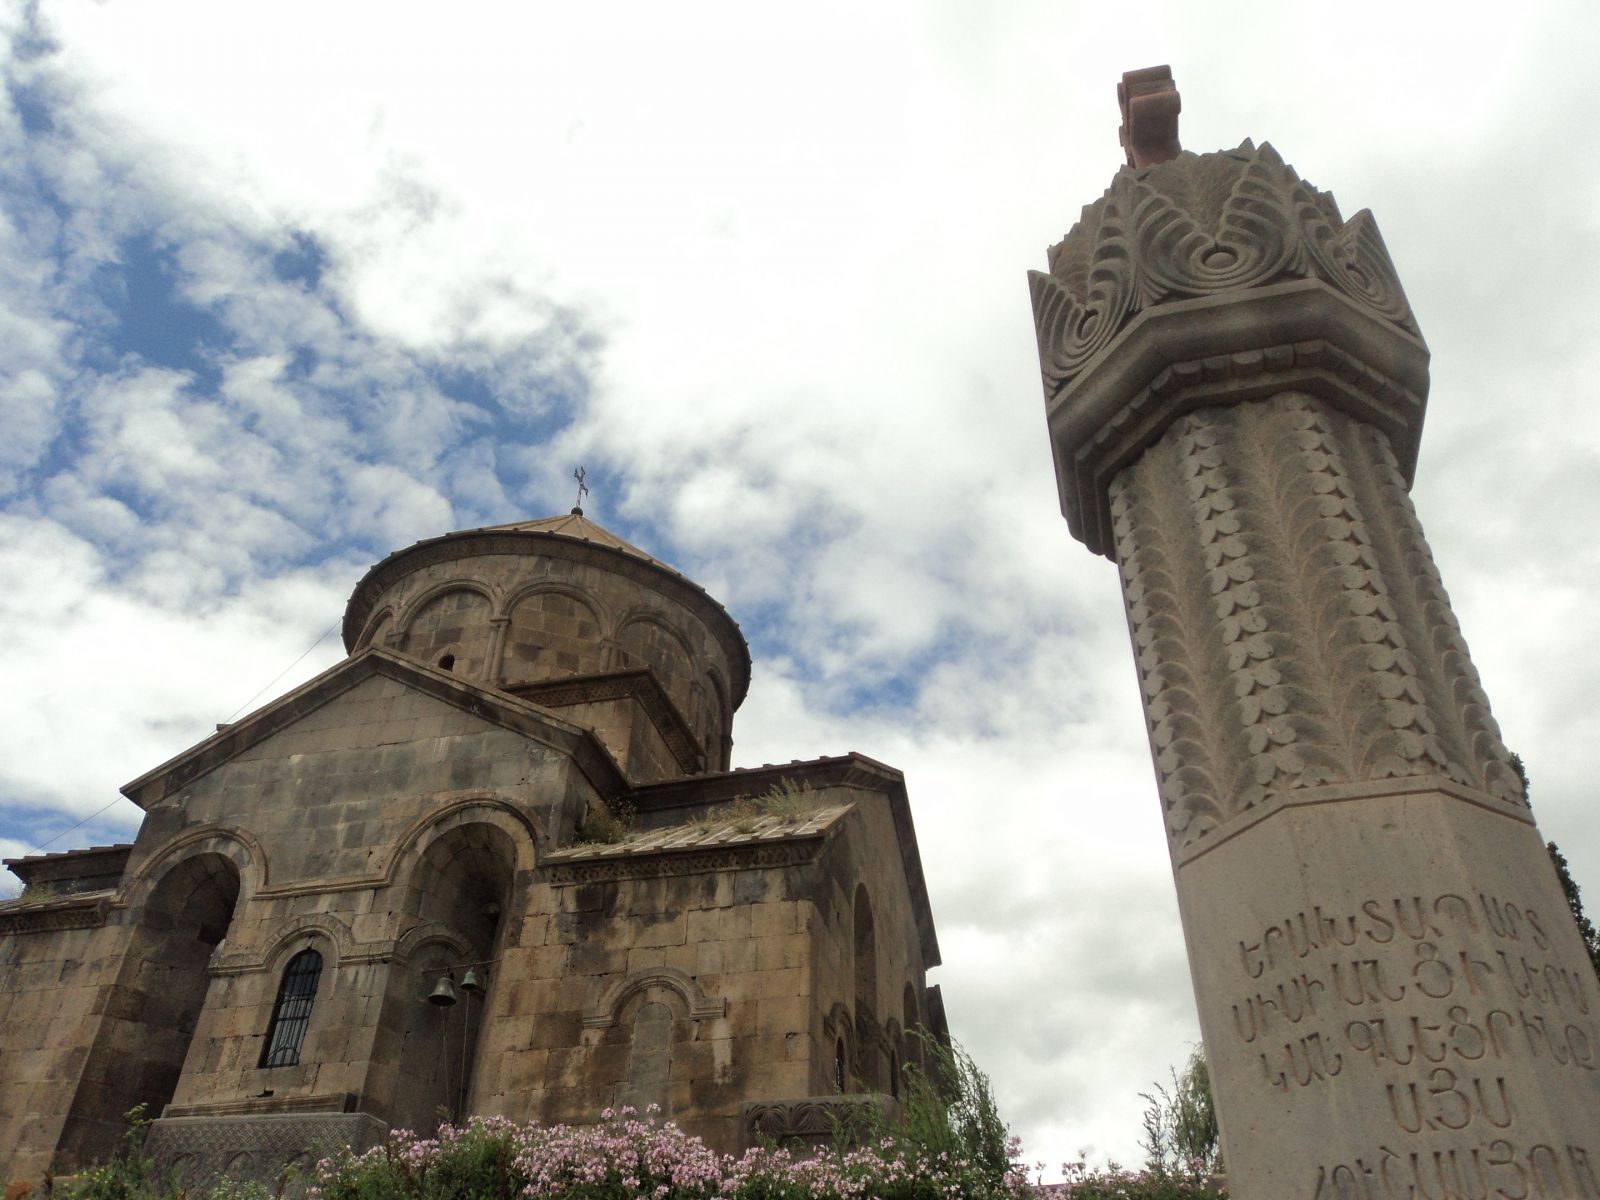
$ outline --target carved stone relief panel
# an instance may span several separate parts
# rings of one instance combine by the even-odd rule
[[[1142,311],[1166,302],[1236,292],[1289,279],[1321,279],[1364,310],[1412,335],[1418,333],[1415,321],[1375,222],[1366,210],[1344,221],[1332,196],[1301,180],[1269,144],[1257,147],[1247,140],[1236,151],[1202,155],[1187,153],[1148,169],[1121,169],[1103,197],[1087,207],[1068,235],[1049,252],[1049,273],[1029,272],[1046,398],[1053,398]]]
[[[1433,776],[1498,802],[1522,805],[1521,787],[1490,711],[1385,435],[1309,397],[1288,392],[1268,400],[1189,413],[1112,483],[1111,500],[1117,553],[1164,811],[1175,851],[1192,847],[1263,804],[1311,789],[1363,781]]]

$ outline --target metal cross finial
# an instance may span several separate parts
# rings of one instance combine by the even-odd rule
[[[1119,132],[1120,140],[1126,152],[1128,165],[1136,168],[1149,166],[1171,160],[1181,152],[1178,134],[1178,117],[1181,110],[1181,101],[1172,78],[1170,66],[1163,65],[1124,73],[1122,81],[1118,86],[1118,97],[1123,123]]]
[[[583,499],[589,492],[586,482],[586,469],[581,466],[574,470],[573,475],[578,485],[577,499],[573,511],[581,516],[581,505]]]

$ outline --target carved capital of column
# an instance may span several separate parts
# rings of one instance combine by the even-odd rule
[[[1030,274],[1043,381],[1062,506],[1072,532],[1096,553],[1111,556],[1113,542],[1107,492],[1111,479],[1187,412],[1294,391],[1316,397],[1385,433],[1408,483],[1414,467],[1428,384],[1428,354],[1375,223],[1365,210],[1344,222],[1332,197],[1301,181],[1268,144],[1257,148],[1247,141],[1236,151],[1199,155],[1185,153],[1155,167],[1121,169],[1110,187],[1050,253],[1050,272]]]

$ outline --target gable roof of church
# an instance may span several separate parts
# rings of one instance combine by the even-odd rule
[[[628,780],[594,732],[562,719],[543,708],[502,691],[486,688],[443,670],[375,646],[357,653],[292,691],[238,721],[220,727],[215,734],[121,787],[122,793],[145,810],[215,768],[279,732],[371,677],[382,675],[487,721],[520,734],[569,756],[602,795],[612,796],[627,788]]]

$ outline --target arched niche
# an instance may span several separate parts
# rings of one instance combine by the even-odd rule
[[[394,615],[392,610],[385,608],[370,621],[358,642],[357,649],[363,649],[374,646],[384,647],[394,628]]]
[[[572,585],[546,584],[521,593],[511,603],[501,670],[503,680],[511,684],[603,671],[603,634],[605,623],[596,599]]]
[[[64,1158],[74,1164],[115,1140],[126,1112],[141,1104],[149,1117],[159,1116],[175,1094],[211,982],[208,969],[213,953],[229,932],[242,888],[240,870],[232,858],[215,850],[200,850],[169,862],[149,880],[141,902],[131,912],[131,932],[80,1087],[70,1108],[61,1145]]]
[[[664,1119],[674,1116],[674,1085],[683,1086],[674,1074],[684,1069],[677,1047],[700,1037],[701,1022],[719,1021],[726,1015],[726,998],[707,995],[696,978],[677,968],[663,965],[634,972],[612,983],[583,1016],[584,1029],[614,1031],[601,1037],[616,1044],[626,1038],[627,1052],[622,1074],[600,1081],[612,1090],[615,1107],[632,1107],[642,1115],[654,1104]]]
[[[478,1043],[486,1016],[494,1011],[502,915],[510,909],[519,856],[513,837],[497,825],[468,818],[449,821],[440,833],[419,840],[419,848],[398,883],[400,907],[426,932],[421,938],[401,937],[408,953],[396,957],[389,974],[373,1060],[391,1065],[382,1085],[371,1090],[377,1114],[392,1125],[425,1132],[438,1126],[441,1113],[457,1121],[468,1115]],[[441,980],[450,979],[455,1003],[442,1006],[431,1001]],[[483,989],[472,993],[462,987],[467,969],[474,969]]]
[[[695,676],[695,657],[686,636],[663,617],[654,613],[637,613],[624,619],[615,639],[621,653],[622,665],[632,668],[647,667],[654,672],[659,682],[681,711],[692,720],[690,688]]]
[[[902,1016],[904,1035],[904,1059],[920,1067],[924,1064],[924,1047],[922,1037],[923,1026],[917,1001],[917,993],[912,983],[908,981],[905,985],[902,996]]]
[[[493,631],[491,598],[475,586],[457,583],[444,586],[420,599],[406,619],[402,647],[406,655],[471,679],[482,679],[487,675]]]
[[[714,667],[704,675],[709,693],[710,720],[705,733],[705,747],[708,770],[717,771],[730,769],[732,741],[731,735],[732,711],[728,698],[728,689],[719,672]]]
[[[827,1056],[822,1068],[826,1078],[821,1094],[844,1094],[858,1090],[853,1064],[856,1056],[856,1039],[853,1019],[847,1006],[836,1001],[831,1007],[823,1023],[823,1032],[826,1038]]]
[[[877,1090],[881,1085],[878,1048],[879,1017],[878,1012],[878,964],[874,916],[868,892],[864,884],[858,884],[854,898],[853,911],[854,1012],[858,1048],[856,1070],[867,1090]]]

